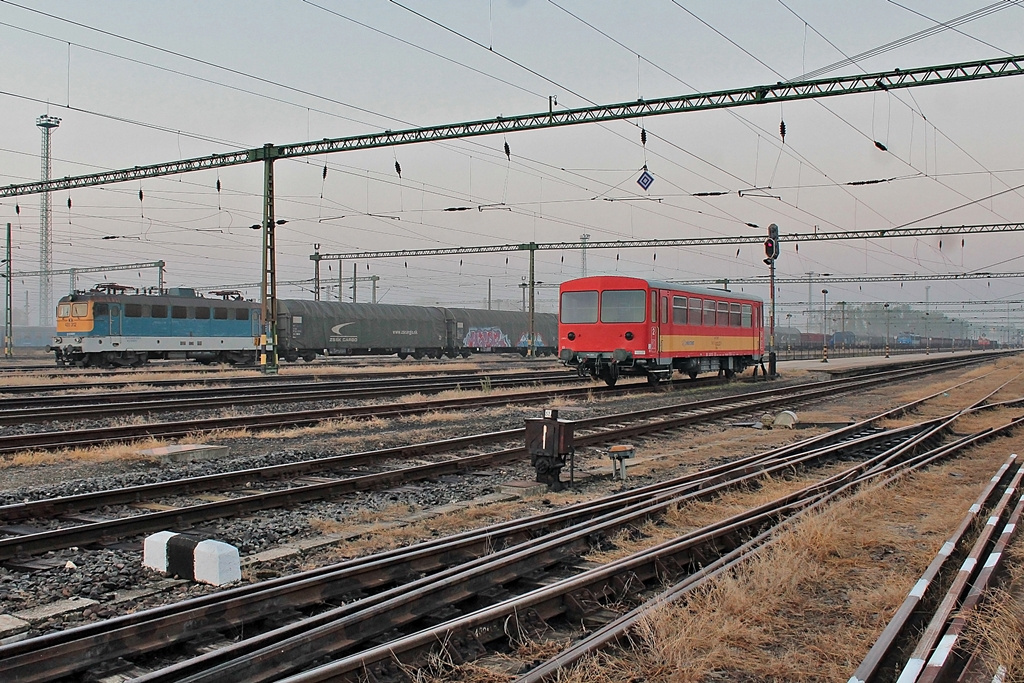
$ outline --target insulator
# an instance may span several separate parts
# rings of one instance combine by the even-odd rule
[[[510,161],[510,147],[506,140],[504,144],[504,151],[509,161]]]
[[[399,177],[401,178],[401,167],[398,161],[396,159],[395,164],[395,169]]]
[[[216,181],[216,190],[218,193],[221,192],[221,182],[219,178]]]
[[[938,245],[938,246],[941,251],[943,244],[942,240],[939,240]]]
[[[143,201],[143,196],[144,198],[143,192],[140,188],[139,192],[139,196],[140,202]]]
[[[16,203],[16,207],[15,207],[17,216],[18,215],[20,215],[20,205]]]
[[[963,249],[965,245],[965,241],[963,238],[961,241],[961,246]]]
[[[67,206],[69,210],[72,208],[72,199],[69,197],[68,196],[67,202]]]
[[[657,258],[657,254],[655,252],[653,255],[653,259],[655,262]]]
[[[795,250],[798,254],[799,250],[799,245],[797,242],[795,245]]]
[[[781,121],[780,122],[780,135],[783,142],[784,144],[786,133],[786,125],[784,121],[785,120]]]
[[[880,150],[884,152],[887,151],[887,146],[886,146],[882,143],[878,141],[874,141],[874,145]]]
[[[736,251],[736,256],[738,257],[740,254],[740,249],[739,247]]]
[[[370,268],[370,266],[368,262],[366,265],[366,269],[369,270]]]
[[[646,145],[647,138],[647,134],[645,129],[643,127],[641,130],[641,139],[642,145]]]
[[[619,254],[616,254],[616,261],[619,261]]]
[[[322,174],[322,178],[325,180],[327,176],[328,170],[328,168],[326,164],[325,164],[323,168]]]

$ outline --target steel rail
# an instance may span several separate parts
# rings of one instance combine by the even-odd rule
[[[87,509],[127,503],[137,503],[148,498],[170,494],[209,490],[214,487],[234,486],[276,478],[329,470],[393,458],[435,453],[462,447],[522,438],[524,432],[521,428],[444,440],[310,460],[273,466],[154,483],[132,487],[80,494],[58,498],[27,501],[0,506],[0,521],[12,521],[39,516],[74,513]],[[632,421],[643,417],[660,416],[673,411],[695,411],[734,403],[737,397],[721,397],[629,413],[622,413],[585,419],[574,422],[575,427],[581,429],[598,429],[609,422]],[[936,397],[937,393],[917,400],[900,409],[894,409],[894,414]],[[776,390],[744,395],[749,399],[780,395]],[[378,417],[389,414],[386,408],[356,409],[369,410]],[[981,378],[975,378],[949,387],[945,391],[952,390]],[[793,386],[794,390],[818,384]],[[428,407],[437,409],[437,402],[430,402]],[[366,413],[353,411],[352,415]],[[841,380],[839,384],[853,380]]]
[[[954,577],[953,581],[921,636],[897,679],[897,683],[911,683],[920,679],[931,654],[935,651],[944,632],[946,625],[970,588],[970,582],[980,569],[979,562],[984,554],[1001,519],[1008,514],[1011,501],[1017,492],[1017,487],[1024,472],[1020,472],[1015,479],[1014,486],[1006,490],[983,526],[967,557]]]
[[[525,384],[579,384],[579,377],[562,372],[511,375],[479,375],[454,378],[420,378],[413,380],[388,380],[381,382],[336,382],[299,386],[293,384],[283,385],[256,386],[249,389],[226,387],[190,390],[176,390],[170,395],[165,391],[122,392],[104,395],[75,397],[49,396],[13,400],[30,404],[23,408],[0,407],[0,424],[66,419],[68,410],[74,418],[86,417],[91,418],[170,411],[279,403],[357,399],[367,400],[381,397],[417,393],[429,394],[480,387],[488,383],[492,388],[518,386]]]
[[[594,537],[659,514],[668,506],[712,498],[724,491],[774,473],[789,471],[812,456],[808,454],[777,461],[755,472],[742,471],[738,477],[721,480],[712,479],[686,491],[674,491],[655,500],[641,502],[603,516],[590,519],[585,524],[553,533],[526,547],[515,547],[499,551],[446,572],[419,580],[318,616],[314,628],[287,629],[295,634],[212,667],[209,661],[187,662],[141,677],[140,683],[161,683],[172,680],[193,683],[225,680],[268,681],[297,670],[321,657],[349,650],[393,628],[408,624],[441,608],[507,584],[526,575],[576,557],[588,549]],[[796,497],[784,504],[769,504],[688,534],[675,548],[688,555],[686,560],[676,559],[677,564],[685,565],[714,553],[717,547],[735,545],[737,537],[753,527],[767,523],[781,513],[787,505],[803,505]],[[653,564],[640,581],[656,579],[658,570]],[[617,576],[625,573],[618,567],[606,571]]]
[[[47,449],[92,446],[154,437],[169,438],[209,433],[227,429],[245,428],[258,430],[309,425],[347,415],[346,408],[319,409],[320,410],[224,417],[174,422],[165,422],[65,431],[40,432],[0,437],[0,455],[32,449]],[[965,360],[948,360],[908,369],[903,369],[860,376],[860,378],[877,377],[903,378],[983,362],[983,357]],[[590,394],[596,391],[609,395],[638,390],[631,385],[618,389],[607,387],[553,390],[554,395]],[[452,406],[444,406],[442,402],[423,402],[420,407],[430,405],[433,409],[462,406],[461,399],[452,399]],[[424,411],[414,406],[405,408],[405,414],[395,407],[390,415],[413,414]],[[535,400],[546,397],[543,392],[532,392],[529,396],[517,400]],[[494,405],[481,398],[467,400],[483,405]],[[506,396],[486,400],[515,402]],[[752,395],[772,394],[773,390],[752,393]],[[685,380],[672,383],[686,386]]]
[[[687,578],[579,641],[571,647],[516,679],[515,683],[541,683],[591,653],[615,643],[620,643],[627,632],[654,610],[679,600],[693,589],[736,565],[749,554],[773,542],[769,537],[777,532],[770,531],[737,550],[722,557],[707,566],[704,571]],[[990,437],[993,430],[986,431],[936,449],[920,458],[901,465],[895,465],[882,472],[867,473],[859,480],[835,490],[821,500],[800,513],[801,516],[821,506],[830,500],[850,491],[853,485],[859,483],[863,484],[884,474],[889,478],[876,484],[876,487],[888,486],[896,479],[935,460],[947,456],[958,448],[972,445],[982,438]],[[1013,457],[996,472],[1003,486],[1009,485],[1010,478],[1019,467]],[[977,505],[989,503],[997,487],[990,483],[978,500]],[[792,525],[795,519],[780,525],[780,529]],[[895,468],[903,468],[903,472],[891,473]],[[969,515],[971,522],[977,515]],[[1020,424],[1018,420],[1010,425]]]
[[[652,580],[665,580],[666,569],[674,565],[683,567],[694,559],[712,559],[693,554],[692,535],[686,535],[675,541],[668,542],[625,558],[468,615],[344,658],[310,671],[284,679],[289,683],[352,680],[352,676],[368,671],[375,676],[377,671],[386,671],[389,662],[393,669],[421,664],[424,653],[441,649],[440,657],[450,656],[456,662],[467,656],[466,652],[453,652],[448,643],[468,640],[470,653],[483,640],[517,635],[514,621],[533,612],[542,621],[564,614],[576,620],[580,618],[580,604],[604,596],[620,600],[630,597],[630,584],[637,588]],[[721,524],[736,523],[734,527],[716,527],[713,537],[714,556],[743,545],[738,536],[757,534],[759,524],[777,525],[788,509],[793,514],[821,499],[831,491],[848,487],[854,478],[887,452],[753,511],[746,520],[743,513]],[[727,528],[734,542],[726,544],[721,532]],[[675,560],[681,552],[690,557],[688,561]]]
[[[294,606],[297,593],[304,596],[305,604],[315,599],[325,599],[417,573],[437,568],[436,554],[441,554],[450,562],[466,556],[480,556],[488,549],[525,541],[540,533],[618,510],[627,505],[650,501],[674,490],[704,486],[731,471],[749,474],[769,462],[783,460],[803,451],[823,452],[830,442],[849,441],[873,422],[900,414],[912,406],[900,406],[858,423],[792,444],[680,477],[674,480],[616,494],[596,503],[581,503],[554,514],[538,515],[527,520],[503,522],[476,532],[465,532],[448,543],[429,541],[412,548],[388,552],[376,557],[349,561],[336,566],[305,573],[294,581],[288,578],[269,581],[265,588],[248,586],[225,591],[223,601],[216,595],[191,600],[180,614],[171,606],[144,613],[115,618],[111,626],[119,636],[104,634],[102,624],[93,624],[0,648],[0,674],[11,675],[20,670],[19,662],[32,662],[32,677],[42,677],[45,670],[57,674],[85,668],[102,660],[97,658],[114,657],[165,645],[179,638],[208,629],[219,621],[243,620],[242,614],[248,610],[250,617],[271,614],[283,605]],[[406,564],[385,569],[380,561],[397,557],[404,558]],[[368,575],[373,578],[361,584],[355,579]],[[160,633],[156,643],[149,643],[154,633]],[[49,669],[42,668],[44,660],[50,662]],[[21,659],[32,652],[30,659]]]

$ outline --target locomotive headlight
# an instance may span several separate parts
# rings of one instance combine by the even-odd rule
[[[627,341],[630,341],[634,339],[634,335],[631,331],[627,331],[624,336]]]
[[[571,341],[573,341],[576,337],[575,333],[570,331],[567,335],[567,339]]]

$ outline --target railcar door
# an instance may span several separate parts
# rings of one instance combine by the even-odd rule
[[[660,334],[658,322],[658,303],[659,291],[651,289],[650,294],[650,338],[648,348],[648,357],[653,357],[657,356],[659,348]]]
[[[121,308],[120,304],[114,303],[109,305],[109,332],[111,336],[121,336],[122,332],[122,325]]]

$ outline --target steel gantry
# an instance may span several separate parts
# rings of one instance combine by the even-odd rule
[[[153,268],[157,269],[157,289],[161,291],[164,289],[164,277],[165,261],[160,261],[115,265],[62,269],[43,271],[22,271],[13,273],[13,277],[42,277],[46,275],[58,275],[65,274],[70,276],[70,286],[69,293],[75,293],[77,286],[77,278],[79,274],[90,273],[148,269]]]
[[[471,137],[686,112],[754,105],[994,78],[1024,73],[1024,55],[1001,58],[803,81],[797,81],[607,105],[602,105],[452,124],[432,126],[283,145],[268,144],[258,148],[177,161],[31,183],[15,184],[0,188],[0,198],[95,186],[258,162],[264,162],[263,281],[262,310],[265,316],[276,312],[275,223],[273,219],[273,161],[280,159]],[[276,322],[264,317],[267,340],[263,355],[265,371],[276,372]]]

